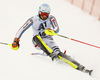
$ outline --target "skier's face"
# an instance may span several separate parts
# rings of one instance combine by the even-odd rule
[[[49,14],[50,13],[46,13],[42,12],[41,11],[40,16],[42,20],[46,20],[48,18]]]

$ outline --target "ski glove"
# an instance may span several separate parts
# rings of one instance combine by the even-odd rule
[[[17,50],[18,49],[20,44],[19,43],[19,38],[14,38],[14,42],[12,44],[12,49]]]

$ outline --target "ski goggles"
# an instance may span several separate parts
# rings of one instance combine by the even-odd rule
[[[49,13],[47,13],[41,12],[41,16],[45,16],[44,15],[48,17],[49,15]]]

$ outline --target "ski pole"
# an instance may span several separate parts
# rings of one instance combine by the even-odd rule
[[[47,35],[55,35],[68,39],[78,42],[84,44],[97,48],[99,48],[100,50],[100,47],[98,46],[93,45],[85,42],[81,41],[71,38],[61,35],[57,34],[52,30],[50,30],[46,29],[45,32]]]
[[[10,46],[13,50],[18,50],[18,46],[15,48],[12,47],[12,44],[11,44],[0,42],[0,44],[6,45]]]
[[[0,42],[0,44],[7,45],[11,46],[11,44]]]

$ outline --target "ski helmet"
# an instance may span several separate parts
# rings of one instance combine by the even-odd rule
[[[48,17],[50,13],[50,6],[47,4],[42,4],[41,6],[40,4],[39,11],[39,16],[42,15],[42,16],[45,15]]]
[[[41,6],[40,4],[39,11],[39,12],[50,13],[50,6],[47,4],[42,4]]]

